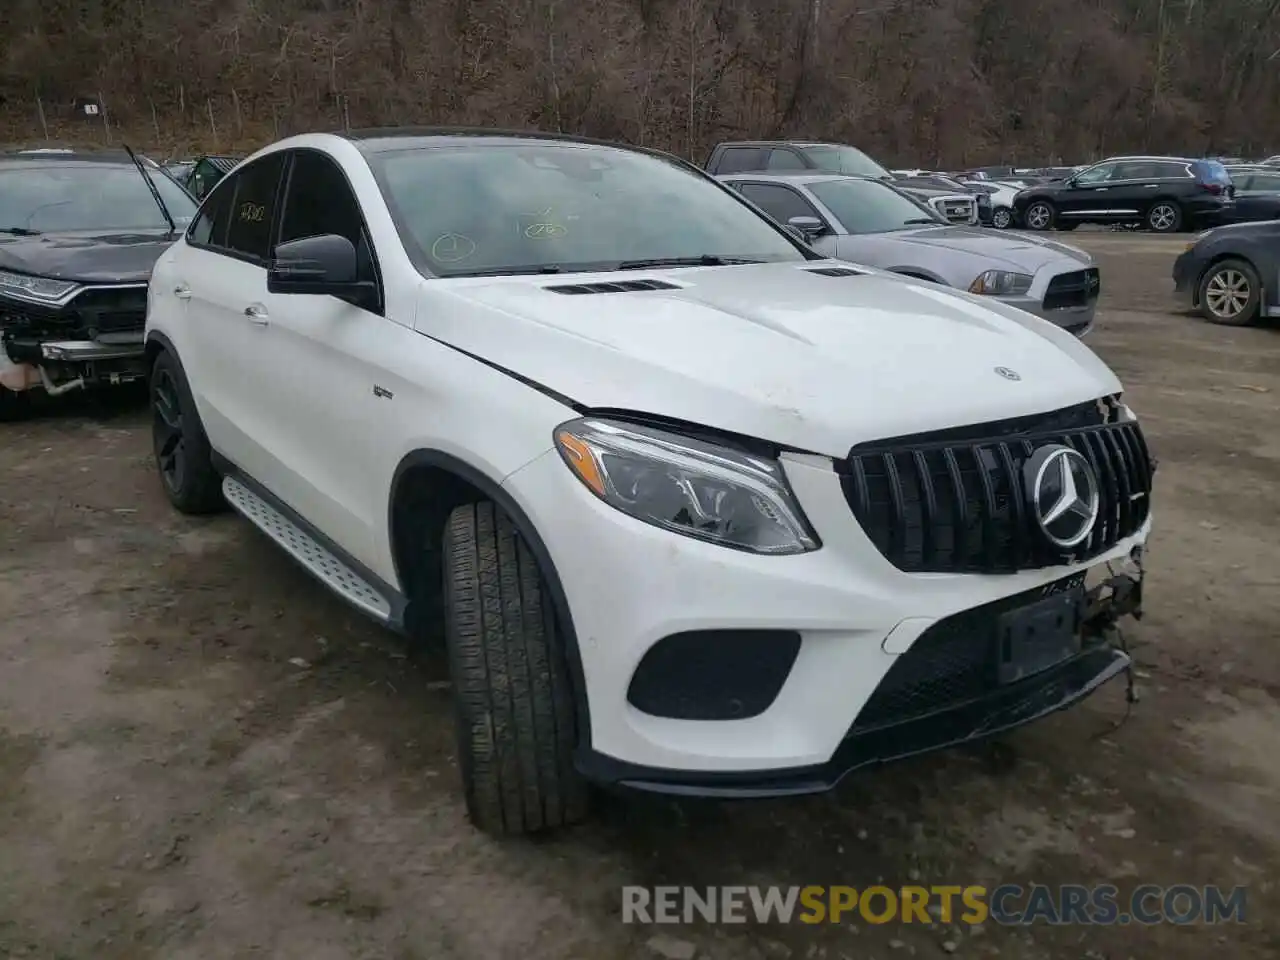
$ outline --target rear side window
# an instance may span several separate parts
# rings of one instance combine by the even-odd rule
[[[282,151],[267,156],[240,169],[233,176],[235,181],[222,186],[223,190],[234,186],[234,192],[226,243],[229,251],[254,260],[266,261],[270,252],[272,226],[286,153]]]
[[[1196,161],[1190,166],[1198,182],[1218,184],[1224,186],[1231,185],[1232,181],[1230,175],[1222,163],[1215,161]]]
[[[760,169],[760,156],[762,152],[759,148],[751,147],[729,147],[724,149],[715,165],[714,174],[725,174],[756,170]]]
[[[225,246],[232,202],[234,198],[234,184],[227,184],[223,189],[215,191],[202,206],[189,229],[187,236],[190,243],[200,246],[221,247]]]

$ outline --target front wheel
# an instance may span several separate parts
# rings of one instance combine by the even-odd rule
[[[998,229],[1007,229],[1011,227],[1013,219],[1012,211],[1008,208],[1002,207],[993,211],[992,218],[992,226]]]
[[[446,638],[455,699],[459,760],[468,811],[473,823],[487,833],[502,835],[529,834],[576,823],[586,816],[589,791],[571,762],[575,739],[575,713],[559,625],[537,563],[507,515],[490,501],[456,507],[447,520],[443,541],[444,595]]]
[[[1028,229],[1039,231],[1049,230],[1053,227],[1055,218],[1055,211],[1052,205],[1046,201],[1036,201],[1029,206],[1024,215],[1024,223]]]
[[[1183,216],[1180,206],[1172,201],[1158,201],[1149,208],[1146,219],[1147,225],[1152,232],[1161,233],[1170,233],[1177,232],[1182,226]]]
[[[1258,317],[1261,298],[1261,284],[1258,276],[1251,264],[1241,260],[1225,260],[1213,265],[1202,277],[1198,289],[1198,303],[1202,315],[1212,323],[1230,326],[1245,326],[1253,323]]]

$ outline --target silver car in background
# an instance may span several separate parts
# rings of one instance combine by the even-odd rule
[[[1099,269],[1089,253],[1051,239],[947,224],[935,211],[884,181],[852,176],[810,173],[793,175],[741,173],[718,178],[780,223],[799,231],[815,250],[825,255],[906,275],[994,298],[1037,315],[1083,337],[1093,326],[1100,286]]]

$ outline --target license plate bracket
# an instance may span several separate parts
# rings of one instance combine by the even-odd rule
[[[997,682],[1003,685],[1013,683],[1048,669],[1078,654],[1081,649],[1081,629],[1085,608],[1083,588],[1075,588],[1003,613],[998,619],[995,638]]]

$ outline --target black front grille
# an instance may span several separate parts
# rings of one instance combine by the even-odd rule
[[[887,560],[903,572],[1002,573],[1086,560],[1136,532],[1148,518],[1154,464],[1137,421],[1108,422],[1102,404],[1090,403],[1043,415],[857,446],[840,472],[845,496],[865,533]],[[1050,547],[1035,528],[1022,477],[1023,465],[1037,447],[1053,443],[1068,445],[1088,459],[1099,482],[1100,510],[1090,537],[1068,557]]]
[[[1044,300],[1044,309],[1060,309],[1086,306],[1095,302],[1100,294],[1100,276],[1097,267],[1061,274],[1051,279],[1046,289]]]
[[[999,689],[996,624],[1002,614],[1067,590],[1076,589],[1084,583],[1084,574],[1076,574],[1067,578],[955,614],[940,621],[925,631],[905,653],[899,656],[856,718],[849,735],[861,733],[879,726],[903,722],[980,699]]]
[[[86,335],[92,337],[99,333],[143,330],[146,318],[147,294],[145,286],[104,289],[88,289],[73,299],[70,305],[79,319],[79,325]]]
[[[145,285],[112,288],[87,288],[64,306],[39,306],[0,300],[0,326],[14,335],[37,337],[93,337],[100,333],[144,330],[146,316],[147,293]]]

